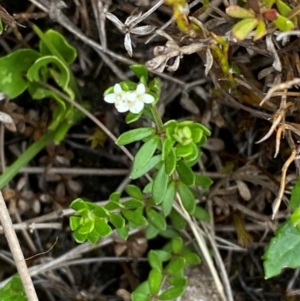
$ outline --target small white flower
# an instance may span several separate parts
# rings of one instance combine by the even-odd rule
[[[105,96],[104,100],[109,103],[114,103],[117,110],[122,113],[129,111],[135,114],[139,113],[144,109],[144,104],[148,104],[152,103],[155,99],[152,95],[146,93],[146,88],[144,84],[140,83],[137,87],[135,91],[130,91],[124,92],[119,84],[115,84],[114,88],[114,92]]]
[[[109,94],[104,97],[104,100],[109,103],[115,103],[121,101],[126,98],[126,92],[122,90],[122,86],[121,88],[120,84],[115,84],[114,87],[114,92]]]

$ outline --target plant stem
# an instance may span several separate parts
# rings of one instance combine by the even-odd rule
[[[55,134],[55,131],[51,132],[49,132],[43,136],[37,141],[30,146],[15,162],[5,170],[5,171],[0,177],[0,189],[7,185],[22,168],[27,165],[29,161],[39,153],[46,145],[52,141]]]
[[[38,298],[30,276],[28,270],[18,239],[14,230],[12,222],[4,200],[0,190],[0,219],[5,235],[16,265],[19,274],[26,294],[28,301],[38,301]]]
[[[164,128],[162,120],[160,115],[156,106],[153,106],[151,109],[151,111],[153,115],[156,125],[157,125],[158,133],[161,134],[164,132]]]

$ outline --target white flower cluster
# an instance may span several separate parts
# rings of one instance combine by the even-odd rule
[[[114,103],[117,110],[121,113],[129,111],[135,114],[140,113],[143,109],[145,104],[149,104],[155,101],[152,95],[146,93],[146,88],[144,84],[140,82],[137,86],[136,91],[123,91],[120,84],[115,84],[113,93],[109,94],[104,97],[104,100],[109,103]]]

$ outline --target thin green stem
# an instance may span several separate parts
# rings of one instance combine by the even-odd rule
[[[155,122],[157,126],[158,132],[160,134],[164,132],[164,128],[162,120],[160,115],[156,106],[153,106],[151,109],[151,111],[153,115]]]
[[[28,164],[45,146],[52,141],[55,135],[56,131],[52,131],[54,132],[49,132],[43,136],[37,141],[30,146],[11,166],[8,167],[5,171],[0,177],[0,189],[1,189],[7,185],[18,173],[22,168]]]

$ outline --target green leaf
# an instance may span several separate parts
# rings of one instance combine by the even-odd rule
[[[183,287],[172,287],[168,289],[160,295],[158,297],[159,300],[173,300],[179,297],[183,294],[185,290],[185,286]]]
[[[79,227],[80,217],[76,216],[71,216],[70,219],[70,227],[72,231],[74,231]]]
[[[261,38],[266,35],[267,31],[266,25],[264,20],[259,20],[258,23],[255,33],[253,40],[255,41],[260,39]]]
[[[138,151],[134,159],[133,164],[133,170],[139,170],[144,168],[150,160],[154,154],[159,144],[160,140],[160,138],[159,137],[155,135],[156,136],[151,137],[148,141],[144,143],[140,149]]]
[[[87,202],[86,202],[80,198],[75,199],[70,205],[70,209],[71,208],[76,211],[83,209],[87,209],[89,208]]]
[[[95,217],[95,228],[101,237],[105,237],[111,234],[112,230],[111,228],[104,219]]]
[[[251,9],[246,9],[236,5],[231,5],[227,8],[226,9],[226,14],[233,18],[238,18],[242,19],[249,18],[255,18],[255,12]]]
[[[136,225],[141,226],[145,226],[147,225],[147,221],[144,216],[136,211],[126,210],[127,209],[123,210],[122,209],[122,213],[125,218],[129,221]]]
[[[118,234],[122,239],[127,240],[127,239],[129,235],[128,230],[125,226],[124,228],[117,228],[116,230]]]
[[[172,223],[172,224],[176,230],[181,231],[185,229],[186,227],[186,221],[184,219],[176,210],[172,209],[170,216]]]
[[[136,114],[135,114],[131,112],[130,112],[126,115],[125,122],[128,124],[132,123],[138,120],[143,114],[143,109],[140,113]]]
[[[162,272],[158,269],[156,268],[152,268],[149,274],[148,280],[150,291],[153,295],[156,295],[159,291],[162,283],[163,277]]]
[[[124,207],[123,204],[122,204],[118,202],[113,201],[109,201],[104,207],[106,210],[111,211],[119,209]]]
[[[188,279],[187,278],[175,277],[169,277],[167,280],[167,282],[171,285],[175,287],[185,287],[187,285],[188,281]]]
[[[294,23],[290,20],[287,18],[283,16],[278,14],[277,19],[273,21],[273,22],[279,30],[284,32],[287,31],[288,31],[294,28]]]
[[[300,259],[299,255],[300,243],[300,233],[295,228],[292,224],[290,220],[288,220],[276,230],[275,235],[271,240],[263,256],[264,261],[264,265],[265,277],[267,279],[275,276],[280,274],[282,269],[287,267],[294,268],[300,268]]]
[[[232,32],[234,36],[237,40],[244,40],[258,24],[258,20],[254,18],[246,18],[248,19],[244,19],[235,24],[232,29]]]
[[[147,240],[149,240],[155,238],[160,232],[160,230],[152,225],[153,224],[149,224],[146,229],[145,232],[145,236]]]
[[[139,169],[133,169],[130,175],[130,178],[133,179],[137,179],[139,178],[148,172],[152,169],[160,162],[161,162],[161,155],[154,155],[149,161],[143,168]]]
[[[196,206],[196,202],[195,197],[193,193],[190,189],[190,188],[186,186],[183,182],[181,182],[181,181],[177,183],[177,189],[181,199],[183,205],[187,212],[191,214],[195,211]]]
[[[290,199],[289,206],[292,210],[296,210],[299,206],[300,208],[300,179],[298,179],[292,190]]]
[[[186,262],[186,266],[190,265],[194,265],[202,263],[201,262],[201,260],[199,256],[195,253],[188,250],[184,250],[186,251],[183,251],[182,256],[185,260]]]
[[[120,192],[114,192],[110,194],[109,199],[111,201],[115,202],[119,202],[121,194]]]
[[[195,175],[195,185],[198,186],[199,186],[204,190],[208,189],[213,183],[212,179],[207,176],[201,175]]]
[[[156,92],[154,93],[159,94],[161,90],[161,86],[160,82],[158,78],[154,78],[149,84],[148,86],[150,90]]]
[[[194,154],[194,150],[193,143],[191,143],[186,145],[178,144],[177,143],[176,150],[176,156],[178,157],[182,157],[184,158],[190,156]]]
[[[130,184],[132,185],[127,185],[125,189],[126,193],[130,196],[136,199],[138,199],[142,200],[144,196],[143,195],[142,190],[141,192],[140,188],[135,185]]]
[[[170,181],[170,182],[168,185],[165,195],[161,204],[162,208],[162,212],[164,213],[164,216],[168,216],[170,213],[172,209],[173,204],[175,197],[175,183],[174,181]]]
[[[150,301],[151,295],[147,294],[145,294],[138,292],[134,291],[131,296],[132,296],[132,301]]]
[[[164,197],[167,190],[169,178],[165,171],[165,164],[162,164],[160,168],[153,181],[152,192],[152,197],[156,205],[160,204],[163,200]]]
[[[186,263],[184,258],[182,257],[177,257],[173,259],[172,259],[168,264],[165,269],[166,273],[168,273],[170,275],[175,275],[180,271],[184,269]]]
[[[139,208],[144,206],[144,202],[140,200],[132,199],[131,200],[125,201],[123,204],[124,208],[129,209],[134,209]]]
[[[177,236],[177,237],[172,239],[171,242],[172,252],[176,254],[179,254],[181,251],[183,247],[183,241],[181,237]]]
[[[177,163],[176,170],[178,174],[181,181],[188,186],[193,186],[195,182],[195,176],[193,171],[190,166],[187,165],[183,160],[179,160]]]
[[[143,65],[139,64],[134,64],[136,65],[131,65],[130,68],[139,79],[142,79],[140,78],[144,77],[144,85],[145,83],[145,86],[148,81],[148,72],[147,68]]]
[[[88,243],[95,244],[99,241],[100,237],[100,235],[95,228],[93,231],[88,234],[87,239],[90,242]]]
[[[281,15],[285,16],[290,12],[292,11],[291,7],[288,4],[281,0],[276,0],[276,4],[277,8]]]
[[[162,160],[166,160],[166,159],[169,155],[173,148],[175,141],[170,139],[171,138],[168,138],[163,141],[162,152]]]
[[[161,262],[165,262],[168,261],[172,258],[172,254],[171,253],[164,250],[155,250],[155,251],[157,254]]]
[[[165,230],[166,228],[166,221],[164,217],[159,213],[153,209],[151,208],[146,208],[146,213],[149,223],[153,225],[155,227],[160,230]]]
[[[122,133],[119,137],[116,142],[117,145],[120,146],[132,143],[138,141],[142,140],[151,136],[155,135],[155,129],[152,127],[142,127],[144,128],[139,128],[127,131],[127,132]]]
[[[153,268],[160,270],[158,271],[162,271],[162,262],[156,251],[152,250],[150,250],[147,255],[149,263],[151,267],[151,268],[155,269]]]
[[[110,213],[110,216],[109,221],[118,229],[120,229],[124,227],[125,225],[125,221],[123,217],[119,214],[113,213],[114,212]]]
[[[54,56],[45,56],[36,60],[32,66],[28,69],[27,76],[30,81],[35,81],[44,80],[46,79],[41,76],[43,72],[42,68],[46,68],[43,70],[48,70],[46,69],[51,68],[47,65],[51,64],[56,66],[60,71],[59,76],[54,78],[56,82],[64,91],[67,89],[70,79],[70,73],[69,68],[65,65],[63,61]]]
[[[174,149],[172,148],[170,152],[165,161],[165,171],[167,174],[167,175],[171,176],[175,170],[176,166],[177,160],[176,154]]]
[[[73,236],[76,242],[79,243],[84,243],[86,241],[88,234],[86,233],[87,234],[82,234],[76,231],[73,234]]]
[[[28,82],[24,76],[24,75],[31,66],[40,56],[36,51],[29,49],[20,49],[0,58],[0,91],[4,93],[11,99],[15,98],[24,92],[28,86]]]
[[[0,36],[3,32],[3,24],[1,18],[0,21]]]
[[[196,210],[192,213],[192,217],[193,216],[199,220],[200,221],[208,222],[210,221],[210,217],[209,213],[205,209],[200,206],[196,206],[195,209]]]
[[[63,35],[62,35],[57,31],[50,29],[48,31],[44,33],[42,37],[40,36],[41,40],[39,46],[41,54],[46,56],[49,55],[54,55],[65,60],[63,61],[69,65],[70,65],[74,62],[77,56],[77,52],[75,48],[67,42],[67,41]]]
[[[96,204],[95,205],[97,206],[94,206],[92,211],[95,216],[101,218],[106,218],[110,216],[110,214],[108,210],[105,210],[107,209]]]

